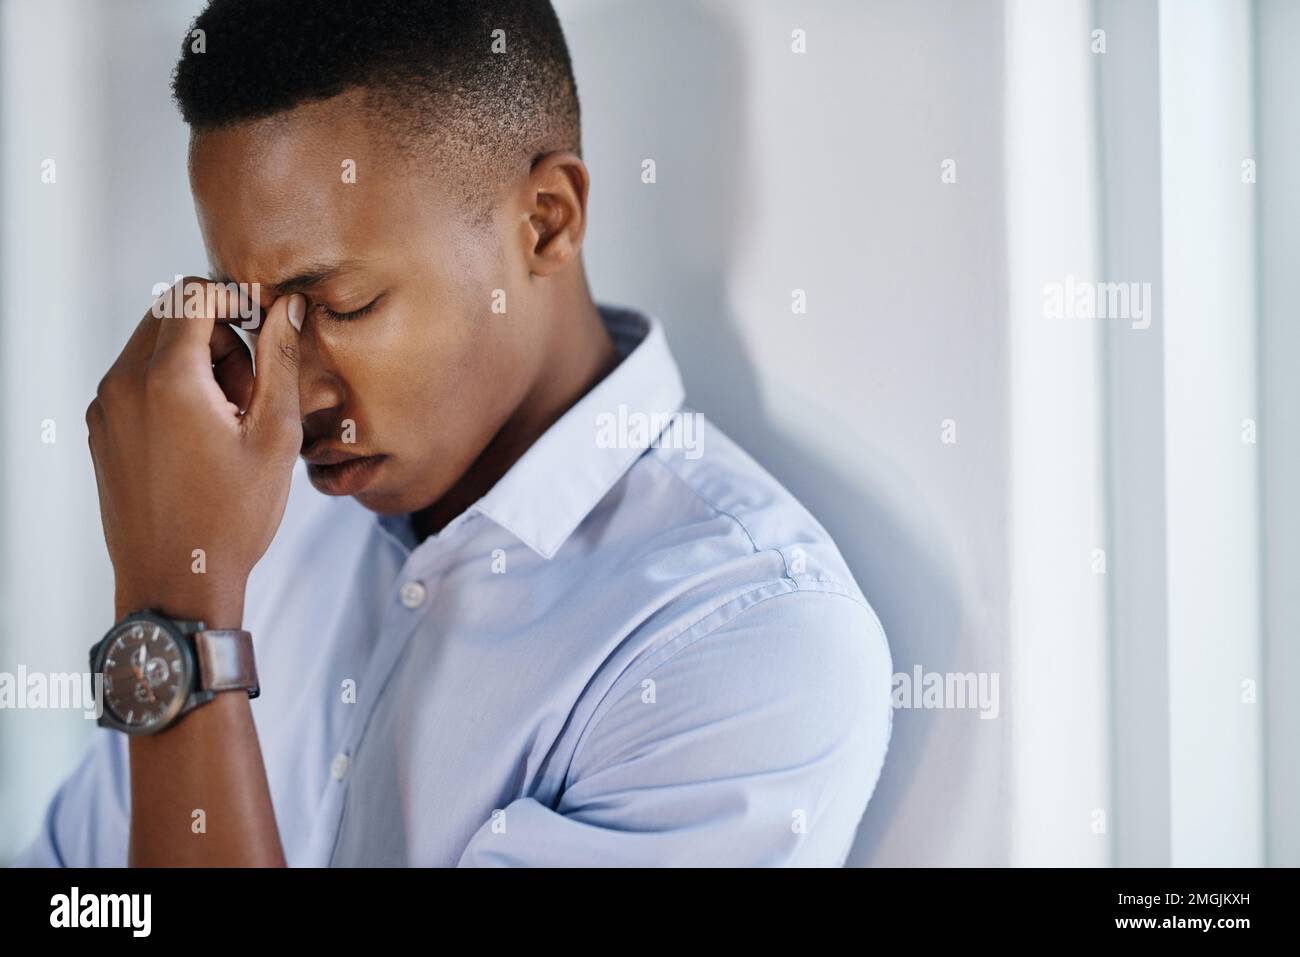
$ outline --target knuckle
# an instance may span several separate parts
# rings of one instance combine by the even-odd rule
[[[212,291],[213,281],[189,274],[178,279],[156,297],[145,319],[182,319],[192,316],[195,309],[205,314],[214,295]]]
[[[186,275],[173,285],[173,290],[178,288],[182,296],[191,295],[196,295],[206,291],[209,281],[203,278],[190,275]]]
[[[105,411],[102,403],[97,396],[88,404],[85,415],[85,421],[87,429],[87,445],[93,461],[96,457],[96,435],[102,433],[105,427]]]
[[[286,372],[297,373],[299,357],[298,345],[290,340],[284,340],[277,345],[277,357]]]
[[[148,368],[144,377],[144,386],[146,396],[151,399],[174,394],[181,384],[181,380],[170,363],[155,363]]]
[[[96,402],[101,403],[111,403],[122,397],[128,388],[126,376],[120,372],[111,370],[101,378],[97,386],[96,393]],[[92,407],[97,404],[93,402]]]

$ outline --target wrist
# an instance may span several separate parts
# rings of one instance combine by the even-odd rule
[[[115,590],[115,621],[130,613],[148,608],[171,618],[203,621],[208,628],[221,629],[237,629],[242,626],[245,583],[241,582],[204,582],[199,585],[155,587],[149,588],[119,582]]]

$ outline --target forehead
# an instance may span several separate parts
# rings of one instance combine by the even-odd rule
[[[394,136],[364,109],[357,94],[346,94],[265,118],[192,135],[190,155],[190,180],[201,230],[214,268],[241,281],[272,282],[276,276],[292,274],[301,263],[326,259],[361,259],[382,256],[386,250],[455,228],[452,188],[432,168],[417,176],[413,161],[402,153]]]

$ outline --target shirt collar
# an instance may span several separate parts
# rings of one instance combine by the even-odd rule
[[[549,560],[635,460],[657,441],[671,415],[680,410],[685,397],[678,367],[669,349],[661,323],[651,315],[620,307],[597,305],[601,317],[622,359],[619,364],[543,433],[494,486],[468,510],[486,516]],[[639,421],[649,427],[623,428],[625,423],[638,421],[637,412],[646,417]]]

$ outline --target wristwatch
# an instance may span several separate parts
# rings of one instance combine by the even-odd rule
[[[97,724],[135,735],[156,734],[175,724],[182,716],[213,699],[221,691],[246,690],[250,699],[260,694],[251,637],[248,631],[207,629],[202,621],[173,619],[149,608],[126,615],[90,650],[90,673],[103,676],[103,707]]]

